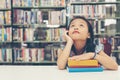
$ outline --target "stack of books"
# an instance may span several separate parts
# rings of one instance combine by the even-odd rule
[[[72,60],[68,60],[68,67],[67,68],[68,72],[102,72],[103,70],[103,69],[99,64],[97,60],[78,60],[80,61]]]

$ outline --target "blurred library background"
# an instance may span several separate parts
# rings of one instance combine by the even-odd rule
[[[56,61],[58,56],[58,48],[63,47],[66,42],[64,38],[63,37],[64,32],[66,29],[71,19],[76,16],[83,16],[88,19],[91,24],[92,24],[94,31],[95,41],[93,41],[97,44],[100,44],[104,46],[104,51],[115,60],[119,65],[120,63],[120,0],[1,0],[0,11],[0,65],[56,65]]]

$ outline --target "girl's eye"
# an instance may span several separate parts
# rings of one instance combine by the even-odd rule
[[[80,27],[84,27],[84,25],[82,24],[80,24]]]
[[[74,27],[74,25],[69,26],[72,27]]]

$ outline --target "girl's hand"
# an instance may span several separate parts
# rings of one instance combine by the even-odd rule
[[[68,58],[71,60],[88,60],[93,58],[94,54],[93,52],[88,52],[90,53],[87,53],[75,56]]]
[[[66,41],[72,44],[73,44],[73,40],[71,38],[68,34],[68,31],[65,31],[64,37]]]

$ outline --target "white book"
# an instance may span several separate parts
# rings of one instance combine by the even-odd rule
[[[37,13],[37,22],[38,24],[42,23],[42,12],[39,10]]]
[[[51,19],[48,20],[52,23],[49,24],[56,25],[60,24],[60,18],[59,20],[60,16],[60,11],[51,11],[50,14],[51,12],[50,16],[51,14]]]
[[[101,34],[101,21],[99,19],[98,24],[98,34]]]
[[[35,16],[34,9],[32,9],[31,12],[31,18],[30,19],[31,23],[35,23]]]
[[[6,62],[9,62],[9,56],[10,52],[9,54],[9,49],[6,49]]]
[[[33,28],[30,28],[30,37],[29,35],[30,39],[29,37],[30,41],[33,41],[34,34],[33,30],[34,32]]]
[[[30,57],[29,56],[29,49],[27,47],[25,50],[25,62],[29,62]]]
[[[0,3],[0,9],[3,9],[7,7],[5,7],[6,5],[5,0],[1,0]]]
[[[31,24],[30,17],[31,19],[31,11],[27,11],[27,23],[30,24]]]
[[[32,0],[26,0],[28,1],[27,4],[28,4],[27,7],[32,7]]]
[[[6,8],[12,9],[11,8],[11,0],[5,0],[6,2]]]
[[[36,62],[36,49],[34,48],[31,49],[32,55],[32,62]]]
[[[4,24],[4,17],[3,12],[0,12],[0,24]]]
[[[28,6],[27,1],[28,0],[23,0],[23,4],[22,2],[23,7],[27,7]]]
[[[38,52],[38,54],[37,59],[38,57],[38,62],[42,61],[41,60],[40,57],[41,59],[41,49],[39,47]]]
[[[0,41],[2,41],[2,27],[0,25]]]

